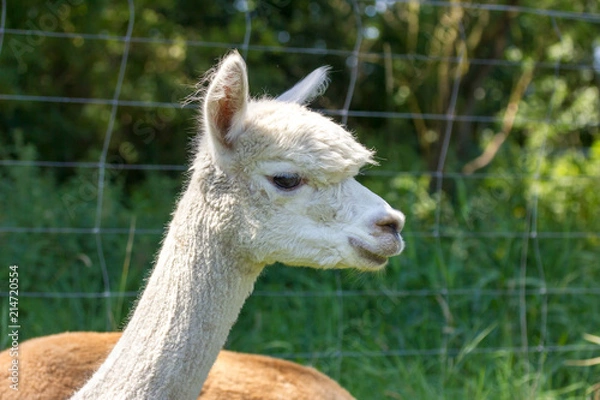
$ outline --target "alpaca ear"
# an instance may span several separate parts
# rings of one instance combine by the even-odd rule
[[[276,98],[280,101],[302,104],[307,104],[324,93],[329,83],[327,74],[330,69],[328,65],[315,70],[299,82],[293,87]]]
[[[204,106],[205,122],[210,135],[226,148],[231,148],[233,143],[242,130],[239,124],[243,119],[246,109],[249,95],[246,65],[243,59],[236,50],[223,59],[216,71],[207,91]]]

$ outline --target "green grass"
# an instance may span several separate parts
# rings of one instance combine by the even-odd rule
[[[599,287],[598,236],[566,236],[571,232],[598,231],[597,196],[575,208],[576,199],[567,199],[569,188],[555,187],[553,194],[567,202],[568,212],[558,213],[551,197],[539,197],[538,229],[558,234],[527,238],[525,217],[531,204],[529,180],[512,178],[455,179],[455,198],[443,197],[439,203],[427,193],[427,179],[400,176],[389,179],[368,175],[362,180],[407,214],[405,254],[392,260],[386,271],[373,274],[269,266],[261,276],[227,342],[228,349],[288,357],[301,363],[313,365],[336,379],[359,399],[582,399],[597,379],[597,368],[566,365],[565,360],[597,357],[599,350],[576,351],[565,347],[583,343],[582,334],[600,332],[600,303],[595,289]],[[120,175],[106,187],[102,226],[124,228],[122,233],[101,236],[112,291],[136,292],[147,275],[162,236],[153,232],[128,235],[128,229],[159,229],[167,222],[181,180],[153,173],[142,185],[123,191]],[[8,275],[8,265],[19,264],[21,292],[44,293],[104,292],[95,235],[58,233],[0,233],[1,248],[0,263]],[[34,168],[2,168],[0,225],[4,227],[92,227],[95,213],[94,170],[82,170],[66,181],[56,182],[53,176]],[[103,330],[120,328],[135,297],[91,298],[32,297],[22,294],[19,301],[22,339],[68,330]],[[433,237],[438,203],[441,236]],[[0,345],[7,346],[6,327],[2,323]],[[2,315],[7,315],[4,298]],[[545,286],[553,291],[540,292]]]

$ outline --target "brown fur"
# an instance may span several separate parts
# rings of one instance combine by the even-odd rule
[[[12,361],[9,350],[0,353],[0,399],[55,400],[68,399],[78,388],[82,386],[102,363],[120,337],[121,333],[72,332],[31,339],[19,345],[19,391],[16,392],[9,387],[9,368]],[[316,370],[287,361],[264,356],[232,352],[223,350],[219,355],[209,374],[199,398],[203,400],[346,400],[354,399],[349,393],[334,381]]]

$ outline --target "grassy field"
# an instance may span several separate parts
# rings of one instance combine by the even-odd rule
[[[598,231],[598,194],[593,191],[594,178],[558,179],[551,168],[542,171],[547,178],[533,181],[530,175],[512,173],[446,178],[456,194],[453,198],[432,196],[427,190],[431,177],[425,174],[379,174],[375,168],[360,179],[407,214],[405,254],[392,260],[385,271],[369,274],[272,266],[265,269],[229,337],[227,348],[285,357],[314,366],[337,379],[359,399],[557,399],[584,398],[598,378],[598,368],[569,366],[566,360],[596,357],[600,349],[582,339],[583,333],[600,333],[598,235],[581,233]],[[181,182],[177,175],[154,173],[139,187],[123,189],[119,175],[105,188],[102,227],[124,229],[100,235],[111,291],[126,294],[103,298],[84,294],[105,292],[96,236],[88,233],[0,232],[2,273],[8,276],[8,265],[19,265],[21,340],[67,330],[111,330],[121,328],[143,280],[148,273]],[[96,203],[96,170],[83,169],[62,182],[48,172],[38,168],[4,167],[0,181],[0,226],[20,228],[93,228]],[[25,145],[19,151],[21,159],[35,159],[35,150]],[[2,322],[0,345],[7,346],[6,324]],[[7,298],[2,298],[2,319],[7,318]]]
[[[358,179],[406,214],[406,251],[377,274],[270,266],[264,271],[226,342],[229,349],[273,355],[312,365],[336,379],[359,399],[594,399],[594,385],[600,381],[600,366],[576,367],[570,361],[600,357],[600,345],[584,340],[584,333],[600,335],[600,91],[598,1],[447,2],[441,1],[291,1],[287,0],[216,2],[178,1],[23,1],[2,2],[0,49],[0,348],[8,346],[8,278],[11,265],[19,266],[19,319],[21,340],[63,331],[121,329],[151,267],[182,183],[182,171],[150,171],[139,165],[183,165],[197,110],[173,107],[193,91],[194,82],[231,48],[238,47],[248,62],[251,96],[278,95],[319,65],[331,65],[331,83],[327,93],[310,105],[347,124],[367,147],[377,149],[381,166],[368,169]],[[100,214],[97,163],[105,158],[112,166],[122,164],[139,169],[107,169]],[[483,154],[490,156],[473,175],[462,172]],[[26,166],[28,161],[57,162],[43,167]],[[99,213],[101,233],[93,233]]]

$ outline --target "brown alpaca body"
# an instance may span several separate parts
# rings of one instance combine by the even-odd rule
[[[0,353],[0,367],[1,372],[0,399],[25,399],[29,400],[46,399],[58,400],[67,399],[82,386],[103,362],[121,336],[120,332],[103,333],[89,332],[70,332],[32,339],[21,343],[19,347],[19,391],[9,388],[9,368],[13,360],[9,349]],[[201,393],[198,399],[205,400],[227,399],[232,400],[273,400],[278,399],[309,400],[347,400],[354,399],[350,394],[332,379],[312,368],[302,366],[292,362],[265,356],[232,352],[223,350],[219,355],[208,376]]]

